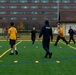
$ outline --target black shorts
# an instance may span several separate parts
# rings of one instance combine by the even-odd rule
[[[16,40],[14,40],[10,39],[9,43],[11,46],[12,49],[15,44],[16,44]]]

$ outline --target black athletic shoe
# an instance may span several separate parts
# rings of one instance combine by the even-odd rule
[[[52,53],[49,53],[49,60],[52,56]]]
[[[14,55],[14,53],[10,53],[9,55]]]
[[[18,55],[18,53],[19,52],[15,51],[16,55]]]
[[[46,58],[48,58],[46,57],[50,54],[49,53],[45,53],[47,54],[43,57]]]

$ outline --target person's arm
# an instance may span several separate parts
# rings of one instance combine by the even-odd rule
[[[73,29],[73,34],[74,36],[75,32]]]
[[[53,35],[52,28],[50,28],[50,31],[51,41],[53,41]]]
[[[44,27],[42,27],[39,35],[39,39],[43,34],[44,30]]]
[[[9,40],[9,36],[10,36],[8,33],[7,38],[7,42]]]
[[[16,31],[16,41],[18,37],[17,36],[17,28]]]
[[[70,33],[70,29],[69,28],[68,33]]]
[[[40,32],[38,40],[40,40],[41,36],[42,36],[44,31],[44,27],[42,27],[40,31]]]
[[[73,34],[75,33],[73,29],[72,28]]]
[[[30,38],[32,38],[32,30],[30,33]]]
[[[16,41],[18,37],[17,36],[17,32],[16,35]]]
[[[10,34],[10,30],[8,30],[7,38],[7,42],[8,41]]]

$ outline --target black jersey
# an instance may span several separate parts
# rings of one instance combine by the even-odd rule
[[[36,36],[36,30],[32,30],[31,32],[31,36]]]
[[[74,34],[74,33],[73,29],[69,29],[69,32],[68,32],[70,35],[71,36],[75,35]]]

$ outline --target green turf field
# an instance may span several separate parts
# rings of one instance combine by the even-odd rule
[[[72,44],[67,45],[61,41],[59,42],[58,46],[54,46],[54,44],[55,42],[50,43],[50,50],[53,54],[52,58],[51,59],[47,58],[48,59],[44,58],[45,52],[42,47],[42,42],[40,41],[36,41],[34,46],[33,44],[32,46],[31,41],[17,41],[17,47],[19,54],[17,55],[9,55],[10,51],[9,49],[10,47],[8,42],[6,41],[0,41],[0,75],[76,75],[76,47],[75,49],[76,45],[76,44],[70,43]],[[35,63],[35,61],[39,61],[39,63]],[[16,63],[14,63],[14,61],[19,61]],[[55,62],[57,61],[60,61],[60,63]]]

